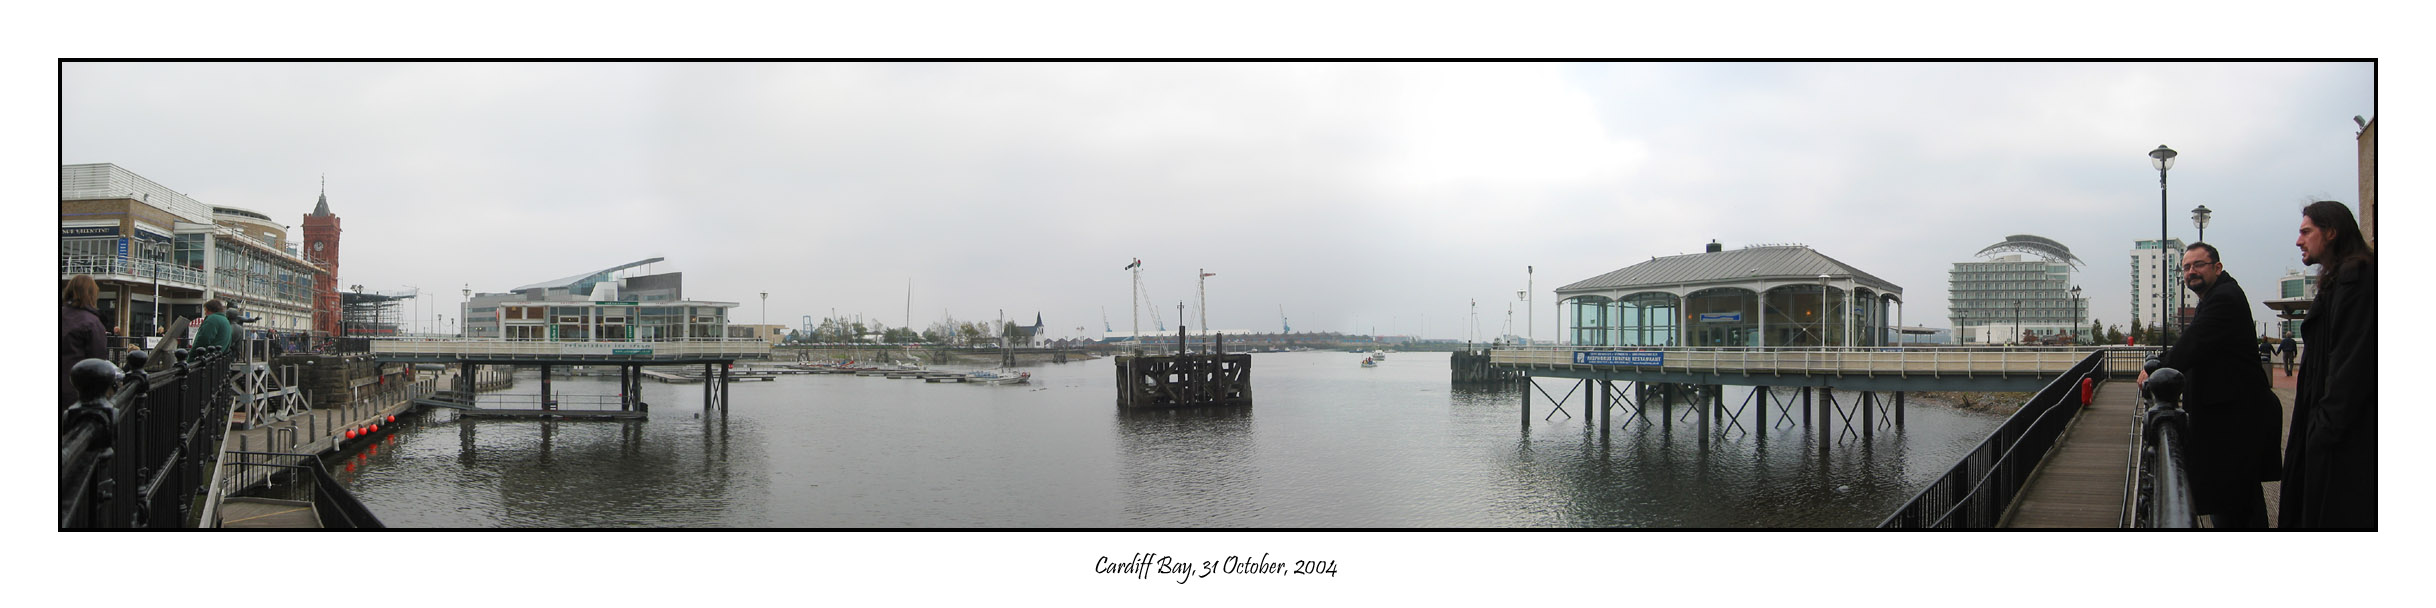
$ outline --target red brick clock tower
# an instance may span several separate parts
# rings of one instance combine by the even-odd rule
[[[323,191],[313,212],[305,216],[303,226],[305,242],[301,244],[306,258],[323,267],[325,272],[316,273],[314,285],[314,310],[312,327],[315,332],[328,336],[339,336],[341,329],[341,305],[337,285],[340,245],[340,218],[330,213],[327,203],[325,178]]]

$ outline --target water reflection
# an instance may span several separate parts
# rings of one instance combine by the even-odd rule
[[[1536,393],[1530,417],[1519,414],[1523,387],[1450,387],[1444,354],[1402,353],[1377,368],[1358,368],[1359,357],[1341,353],[1256,354],[1258,408],[1125,411],[1113,405],[1114,377],[1106,361],[1035,367],[1031,386],[996,387],[839,376],[799,376],[735,385],[729,408],[662,407],[645,421],[471,419],[443,412],[400,426],[393,443],[347,458],[359,467],[345,479],[390,525],[480,527],[872,526],[1221,527],[1829,527],[1873,525],[1979,441],[2002,417],[1913,403],[1900,429],[1875,409],[1870,429],[1843,430],[1843,419],[1806,421],[1799,393],[1728,386],[1722,395],[1741,426],[1713,420],[1704,435],[1688,403],[1641,398],[1630,383],[1616,382],[1619,400],[1604,416],[1577,386],[1560,416]],[[643,397],[654,403],[697,403],[701,386],[648,384]],[[568,394],[615,391],[614,378],[554,378],[554,390]],[[1858,394],[1838,390],[1835,401],[1857,415]],[[1753,410],[1772,407],[1764,425]]]

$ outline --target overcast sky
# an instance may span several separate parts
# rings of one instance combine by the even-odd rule
[[[1221,329],[1277,331],[1281,306],[1297,331],[1351,331],[1466,338],[1470,301],[1479,300],[1479,332],[1494,335],[1536,265],[1537,336],[1558,337],[1553,288],[1662,255],[1698,252],[1704,244],[1802,243],[1905,288],[1905,324],[1946,327],[1947,269],[2013,233],[2058,239],[2087,262],[2080,275],[2096,321],[2127,323],[2130,244],[2158,233],[2157,175],[2144,155],[2161,143],[2179,151],[2166,218],[2175,238],[2194,238],[2188,210],[2203,203],[2216,212],[2208,234],[2254,301],[2273,297],[2273,279],[2301,265],[2292,243],[2301,204],[2321,197],[2357,205],[2355,115],[2375,117],[2375,67],[2366,63],[952,64],[217,64],[73,63],[62,68],[62,163],[112,162],[209,204],[252,208],[300,231],[326,172],[331,209],[345,222],[340,283],[387,291],[419,286],[453,319],[461,287],[490,292],[662,255],[657,271],[682,270],[691,299],[737,302],[736,319],[774,323],[839,311],[904,324],[910,280],[912,322],[1044,317],[1051,336],[1099,336],[1103,316],[1121,333],[1130,327],[1130,260],[1142,259],[1144,286],[1172,330],[1178,301],[1195,298],[1195,269],[1209,270],[1209,324]]]

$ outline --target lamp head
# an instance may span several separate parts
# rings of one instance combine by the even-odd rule
[[[2152,161],[2153,167],[2162,172],[2170,170],[2178,153],[2164,145],[2161,145],[2148,154]]]

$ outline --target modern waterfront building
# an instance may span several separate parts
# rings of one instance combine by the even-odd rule
[[[1894,328],[1899,326],[1902,288],[1801,245],[1757,245],[1729,251],[1712,241],[1703,253],[1661,257],[1556,288],[1560,308],[1570,319],[1561,322],[1569,342],[1586,346],[1648,346],[1753,347],[1878,346],[1894,342]]]
[[[2263,302],[2266,306],[2279,312],[2278,318],[2284,320],[2278,323],[2279,328],[2271,337],[2282,338],[2299,338],[2300,326],[2317,294],[2318,277],[2314,272],[2306,273],[2301,270],[2289,270],[2278,281],[2277,297]]]
[[[2062,243],[2042,237],[2024,234],[2011,236],[1976,253],[1982,260],[1955,263],[1949,274],[1949,318],[1957,344],[2011,344],[2023,342],[2024,333],[2041,340],[2070,334],[2087,315],[2086,298],[2074,299],[2072,273],[2082,263]]]
[[[474,293],[462,307],[466,338],[522,341],[591,342],[638,342],[724,339],[729,336],[729,311],[740,303],[686,300],[682,291],[682,273],[642,274],[626,272],[664,260],[656,257],[609,268],[514,288],[504,293]]]
[[[2168,311],[2179,311],[2184,303],[2180,265],[2186,246],[2180,239],[2171,239],[2165,242],[2166,250],[2161,254],[2156,240],[2138,240],[2131,252],[2131,318],[2136,319],[2141,327],[2156,327],[2162,320],[2179,316],[2168,317]]]
[[[204,301],[218,298],[264,320],[250,327],[302,333],[316,329],[317,288],[334,289],[333,271],[299,255],[297,244],[288,241],[287,227],[258,212],[236,207],[206,204],[108,162],[60,166],[60,229],[61,279],[86,273],[101,285],[104,318],[133,336],[158,336],[159,324],[175,317],[200,318]],[[330,231],[322,242],[326,250],[336,248],[336,232]],[[326,195],[318,212],[327,215]]]

